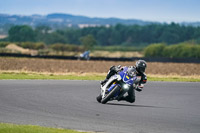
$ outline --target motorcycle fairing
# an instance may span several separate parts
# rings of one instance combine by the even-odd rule
[[[103,99],[105,97],[105,93],[108,85],[110,85],[113,81],[117,80],[120,81],[121,80],[121,76],[119,75],[114,75],[111,77],[110,78],[103,87],[102,85],[101,88],[101,94]],[[114,87],[114,86],[113,85],[113,87]]]
[[[119,72],[119,74],[125,83],[130,84],[128,85],[132,85],[136,79],[138,77],[135,76],[132,78],[129,77],[127,73],[128,67],[124,67],[123,71]]]

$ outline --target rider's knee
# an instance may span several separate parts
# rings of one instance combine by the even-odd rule
[[[127,102],[134,103],[135,101],[135,97],[127,97],[125,98]]]
[[[131,100],[130,103],[134,103],[135,102],[135,98],[134,100]]]
[[[130,104],[131,103],[134,103],[135,102],[135,98],[133,98],[129,99]]]

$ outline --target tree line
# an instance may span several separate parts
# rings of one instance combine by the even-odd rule
[[[152,24],[143,26],[135,25],[126,25],[118,24],[114,26],[108,27],[98,27],[76,28],[68,28],[60,30],[53,30],[49,27],[44,25],[33,28],[29,26],[25,25],[19,25],[11,27],[9,31],[9,36],[0,43],[0,47],[4,47],[11,42],[14,42],[18,45],[25,48],[34,49],[38,50],[47,48],[47,47],[56,51],[78,51],[91,50],[95,45],[97,50],[101,49],[105,46],[111,51],[118,49],[123,50],[122,47],[125,51],[133,49],[140,48],[136,50],[141,50],[141,48],[145,48],[144,51],[144,55],[147,57],[172,57],[170,58],[179,57],[185,57],[200,58],[200,27],[185,26],[174,23],[169,24]],[[130,47],[123,47],[128,45]]]
[[[90,27],[79,29],[81,28],[69,28],[58,30],[53,31],[50,27],[44,25],[42,26],[38,26],[34,28],[26,25],[16,26],[11,27],[8,33],[9,35],[6,41],[17,42],[42,42],[48,45],[57,43],[81,45],[84,37],[90,35],[91,41],[95,41],[99,46],[110,46],[114,45],[129,46],[146,46],[153,43],[159,43],[163,42],[167,44],[174,44],[182,42],[189,40],[195,40],[200,43],[200,27],[184,26],[174,23],[169,24],[152,24],[143,26],[135,25],[126,25],[118,24],[114,26],[108,27]]]

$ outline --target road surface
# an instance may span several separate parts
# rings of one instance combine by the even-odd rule
[[[142,92],[136,92],[136,102],[132,104],[125,102],[110,102],[104,105],[97,102],[96,97],[99,92],[99,81],[53,80],[0,80],[0,122],[22,124],[27,124],[73,129],[78,130],[99,132],[116,133],[200,133],[200,83],[172,82],[148,82]]]

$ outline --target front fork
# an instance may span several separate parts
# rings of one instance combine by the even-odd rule
[[[113,75],[113,77],[112,75],[103,87],[101,84],[101,93],[103,99],[105,96],[106,90],[111,83],[116,80],[120,81],[121,79],[120,75]]]

